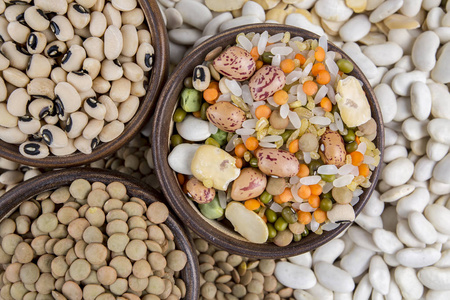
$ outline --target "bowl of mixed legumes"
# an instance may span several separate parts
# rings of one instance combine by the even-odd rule
[[[242,27],[225,32],[206,41],[190,52],[174,71],[163,91],[155,112],[152,143],[156,170],[163,190],[170,204],[186,225],[199,235],[213,244],[235,253],[252,257],[286,257],[309,251],[331,240],[348,227],[365,205],[378,179],[383,148],[383,127],[379,107],[369,83],[360,70],[348,56],[325,38],[301,29],[282,25],[262,24]]]
[[[18,185],[0,197],[0,229],[2,240],[0,247],[1,272],[6,278],[0,288],[0,294],[3,299],[38,297],[53,299],[113,299],[120,296],[129,299],[199,299],[199,270],[197,257],[192,247],[192,239],[185,232],[178,220],[162,201],[162,196],[134,178],[117,172],[86,168],[76,168],[56,171],[44,174]]]
[[[23,164],[44,167],[67,167],[85,164],[98,160],[113,153],[126,144],[146,122],[156,103],[157,97],[167,76],[169,55],[166,31],[157,1],[106,1],[94,0],[68,3],[64,0],[50,1],[35,1],[30,4],[9,1],[0,8],[1,29],[0,80],[0,156]]]

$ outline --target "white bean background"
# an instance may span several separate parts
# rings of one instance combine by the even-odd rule
[[[387,299],[450,299],[450,174],[450,94],[448,88],[450,74],[450,1],[432,0],[308,0],[158,0],[165,19],[170,39],[171,62],[174,67],[191,48],[214,34],[239,25],[265,22],[286,24],[304,28],[321,35],[327,34],[328,38],[350,55],[363,71],[375,90],[385,122],[385,154],[381,179],[372,197],[353,225],[340,237],[312,252],[277,262],[275,276],[283,284],[294,289],[294,299]],[[42,172],[0,159],[0,195],[13,186]],[[153,165],[148,145],[142,146],[147,151],[140,157],[148,162],[144,168],[133,154],[115,165],[116,169],[128,173],[140,173],[147,182],[155,182],[151,169]],[[110,159],[92,164],[99,167],[110,167],[115,164]],[[146,138],[149,134],[149,126],[141,132]]]

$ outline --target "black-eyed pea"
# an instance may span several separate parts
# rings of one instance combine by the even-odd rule
[[[123,123],[126,123],[131,120],[136,113],[139,107],[140,102],[138,97],[134,96],[129,96],[128,99],[120,104],[118,110],[118,120]]]
[[[83,45],[86,51],[88,57],[91,58],[98,60],[99,62],[103,60],[105,56],[103,49],[104,49],[104,44],[103,40],[98,37],[88,37],[83,43]]]
[[[134,8],[133,10],[127,11],[122,12],[122,23],[125,24],[134,25],[132,26],[137,27],[140,25],[144,22],[145,18],[144,14],[141,8]]]
[[[10,63],[9,59],[5,57],[1,52],[0,55],[0,71],[2,71],[8,68],[10,64]]]
[[[14,127],[18,125],[19,118],[18,117],[11,114],[7,109],[7,104],[5,103],[0,103],[0,126],[7,127]]]
[[[71,72],[67,74],[67,82],[69,82],[76,90],[80,92],[84,92],[92,88],[92,78],[86,72],[82,71],[83,72]]]
[[[83,28],[90,23],[90,14],[89,12],[86,8],[81,5],[77,3],[70,3],[68,9],[67,14],[68,18],[73,26],[73,27],[78,28]]]
[[[82,92],[79,93],[79,94],[82,101],[83,103],[86,99],[91,98],[96,98],[96,93],[92,88],[86,91]]]
[[[147,43],[151,43],[151,35],[149,31],[145,29],[140,29],[139,31],[138,29],[138,34],[139,44]]]
[[[141,80],[136,82],[132,82],[131,90],[131,94],[138,97],[142,97],[146,95],[148,83],[148,79],[145,75],[144,78]]]
[[[45,35],[43,33],[39,32],[32,32],[28,37],[26,42],[27,50],[30,54],[34,54],[41,53],[44,51],[47,44],[47,39]]]
[[[69,48],[73,45],[83,46],[83,38],[85,37],[80,36],[76,31],[75,34],[73,38],[66,42],[67,47]]]
[[[50,58],[57,58],[63,55],[67,52],[67,46],[64,42],[58,41],[53,41],[48,43],[44,50],[44,55],[45,55]]]
[[[144,75],[144,71],[136,63],[132,62],[126,62],[128,63],[123,63],[122,68],[123,66],[124,75],[127,79],[133,82],[137,82],[143,79]]]
[[[104,119],[106,112],[106,107],[100,102],[95,98],[91,97],[85,100],[83,106],[85,112],[91,117],[97,120],[104,120]]]
[[[107,59],[112,60],[117,59],[122,51],[124,43],[122,33],[119,27],[113,25],[109,25],[104,34],[104,52]]]
[[[136,8],[137,5],[137,1],[135,0],[112,0],[111,3],[113,6],[113,7],[122,12],[130,11]]]
[[[13,3],[17,1],[12,1],[9,3],[14,5],[10,5],[5,9],[4,14],[5,17],[10,23],[16,21],[23,20],[24,16],[23,15],[26,9],[30,7],[30,5],[28,5],[22,2],[23,1],[18,1],[20,3]]]
[[[49,115],[53,114],[54,108],[54,104],[51,100],[43,98],[37,98],[33,100],[32,100],[28,106],[28,110],[32,117],[33,117],[39,120],[44,118]]]
[[[101,73],[100,71],[100,73],[103,78],[108,81],[112,81],[120,79],[123,75],[123,70],[122,66],[118,60],[108,60],[106,59],[102,61]]]
[[[101,65],[100,61],[94,58],[91,58],[89,57],[84,60],[83,65],[82,67],[83,71],[87,72],[91,79],[92,80],[96,79],[99,74],[101,69]],[[91,86],[92,88],[92,83]]]
[[[45,14],[39,7],[35,6],[30,6],[32,7],[28,7],[24,13],[24,19],[26,24],[31,28],[36,31],[42,31],[48,28],[50,24],[50,22]]]
[[[131,81],[123,77],[119,79],[112,82],[111,88],[109,94],[109,98],[110,96],[112,100],[116,102],[123,102],[129,98],[131,91]]]
[[[57,39],[64,42],[70,40],[74,37],[74,29],[70,21],[65,17],[61,15],[57,15],[52,18],[50,22],[50,27],[52,31],[55,35]]]
[[[24,44],[27,40],[28,35],[30,34],[30,30],[29,28],[18,21],[13,21],[8,24],[7,29],[8,32],[12,39],[16,42],[20,44]]]
[[[18,127],[23,133],[31,135],[36,133],[40,130],[41,124],[41,122],[37,119],[30,116],[23,116],[18,118]]]
[[[41,127],[40,132],[44,142],[51,148],[60,148],[67,147],[69,143],[68,140],[66,133],[60,128],[54,125],[48,125],[48,124]]]
[[[121,122],[116,120],[114,120],[103,127],[103,128],[99,134],[99,137],[100,141],[105,142],[109,142],[117,138],[124,130],[125,125]]]
[[[88,27],[86,25],[86,27],[79,29],[75,28],[74,31],[75,35],[76,35],[80,36],[83,40],[91,36],[90,32]]]
[[[26,72],[27,76],[32,79],[37,78],[46,78],[50,75],[51,69],[51,65],[48,59],[44,56],[40,54],[33,54],[30,59],[27,67]]]
[[[55,87],[55,94],[56,98],[60,100],[62,105],[62,109],[67,113],[75,112],[76,111],[80,108],[81,104],[81,98],[78,92],[77,91],[70,83],[66,82],[59,82]]]
[[[46,124],[55,125],[59,122],[59,118],[58,115],[47,115],[44,119],[44,121]]]
[[[66,122],[65,130],[67,134],[68,137],[74,139],[80,136],[82,136],[81,135],[89,120],[88,116],[85,113],[81,112],[73,112],[69,117]]]
[[[43,0],[34,0],[34,5],[44,11],[50,12],[54,12],[58,14],[65,14],[67,11],[68,6],[67,1],[63,0],[55,0],[51,1]]]
[[[0,126],[0,140],[2,140],[7,143],[14,144],[19,144],[24,143],[27,139],[28,136],[26,134],[22,133],[18,127],[5,128]]]
[[[91,0],[80,0],[83,1],[90,1],[94,2],[94,3],[91,8],[90,11],[103,11],[103,9],[105,5],[106,0],[99,0],[95,1]],[[85,5],[81,4],[82,5],[85,7],[86,7]]]
[[[120,28],[123,38],[123,44],[122,55],[130,57],[134,56],[136,54],[139,44],[138,36],[137,31],[135,26],[131,25],[123,25],[121,29]]]
[[[149,43],[141,43],[136,54],[136,63],[145,71],[149,71],[152,69],[154,57],[154,50],[153,46]]]
[[[90,139],[91,140],[86,139],[82,136],[80,136],[74,139],[74,146],[81,152],[85,154],[91,154],[93,149],[95,149],[98,145],[100,141],[99,142],[98,138]]]
[[[123,65],[124,63],[133,62],[134,62],[134,57],[131,57],[125,56],[121,54],[118,58],[119,62]]]
[[[9,23],[4,16],[0,16],[0,39],[4,41],[4,42],[11,41],[11,38],[9,34],[8,35],[7,27]]]
[[[86,50],[82,47],[78,45],[72,45],[67,52],[63,57],[61,61],[61,66],[64,70],[68,72],[73,71],[77,71],[81,69],[83,62],[86,57]]]
[[[120,11],[114,8],[111,3],[107,3],[104,8],[103,10],[103,14],[105,15],[107,22],[107,26],[113,25],[117,27],[117,28],[121,28],[122,24],[122,20]]]
[[[91,18],[89,28],[90,34],[94,37],[102,37],[107,27],[107,22],[106,18],[104,14],[98,11],[93,11],[91,14]]]
[[[86,8],[93,8],[95,5],[97,1],[95,0],[80,0],[76,1],[76,2]]]
[[[11,41],[7,41],[9,42],[4,42],[2,46],[1,45],[1,50],[3,54],[10,62],[10,66],[12,67],[23,71],[26,70],[30,56],[30,54],[18,44],[16,44]]]
[[[47,78],[35,78],[28,83],[27,88],[27,94],[33,97],[41,97],[50,99],[54,99],[55,97],[54,88],[55,90],[55,82]]]
[[[94,91],[100,94],[104,94],[108,93],[111,87],[111,83],[100,76],[97,76],[93,81],[93,87]]]
[[[106,109],[106,113],[104,119],[106,120],[104,121],[110,122],[117,119],[119,115],[119,111],[118,108],[114,102],[110,97],[106,95],[103,95],[99,97],[98,101],[104,105]]]

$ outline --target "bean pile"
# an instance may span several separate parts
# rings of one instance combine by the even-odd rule
[[[0,223],[0,261],[3,265],[0,277],[2,281],[0,296],[4,299],[113,299],[117,296],[122,296],[128,299],[181,299],[187,291],[184,281],[177,277],[187,262],[186,254],[175,248],[174,236],[169,227],[164,224],[169,212],[164,204],[157,202],[147,206],[143,200],[128,196],[126,188],[121,182],[113,182],[107,185],[100,182],[90,183],[83,179],[77,179],[67,186],[43,193],[30,200],[23,202],[11,216]]]
[[[177,131],[171,135],[172,152],[168,155],[168,161],[189,197],[198,204],[201,214],[210,219],[227,219],[242,236],[254,243],[272,241],[279,246],[285,246],[313,232],[320,234],[325,230],[333,230],[339,223],[355,221],[353,206],[358,201],[363,189],[371,186],[370,177],[380,160],[380,152],[372,141],[377,137],[377,124],[371,116],[371,109],[361,85],[355,77],[348,75],[353,69],[353,64],[333,51],[328,51],[326,37],[311,41],[292,36],[289,32],[271,35],[265,32],[240,34],[236,37],[237,45],[226,49],[218,48],[206,55],[205,65],[195,66],[192,77],[186,78],[178,107],[173,116]],[[200,141],[203,145],[190,143]]]
[[[78,151],[88,155],[101,143],[111,142],[123,132],[126,123],[132,119],[140,105],[140,98],[145,95],[149,72],[152,67],[154,55],[151,39],[142,9],[138,7],[137,1],[113,1],[109,2],[92,0],[68,3],[64,0],[51,1],[37,1],[30,4],[26,1],[1,1],[0,14],[0,32],[1,40],[0,69],[2,73],[0,80],[0,139],[8,143],[20,145],[19,150],[22,155],[37,159],[46,157],[50,154],[59,156],[68,155]]]

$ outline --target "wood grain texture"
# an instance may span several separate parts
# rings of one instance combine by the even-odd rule
[[[186,198],[176,178],[175,174],[168,164],[167,158],[170,150],[170,138],[172,126],[172,116],[177,104],[179,94],[183,87],[183,81],[186,77],[191,76],[195,66],[202,63],[207,53],[219,46],[225,47],[234,44],[236,37],[239,33],[260,32],[266,30],[272,35],[277,33],[289,31],[292,37],[299,36],[305,39],[319,39],[318,35],[302,29],[286,25],[270,24],[256,24],[237,28],[219,34],[203,42],[189,53],[179,64],[168,80],[161,94],[159,103],[155,109],[152,137],[152,148],[156,171],[158,177],[160,181],[163,192],[174,211],[187,226],[200,236],[212,244],[233,253],[254,258],[279,258],[293,256],[310,251],[333,239],[351,225],[349,223],[341,225],[333,231],[325,232],[321,235],[311,234],[300,241],[281,248],[272,243],[258,244],[250,243],[234,232],[231,227],[226,227],[216,221],[212,221],[203,217],[193,203]],[[377,124],[377,137],[374,141],[381,153],[381,162],[383,157],[384,143],[384,128],[379,106],[372,88],[360,69],[345,53],[333,44],[329,42],[329,49],[339,53],[354,64],[354,69],[350,74],[354,76],[363,82],[363,88],[369,101],[373,117]],[[381,168],[379,166],[373,173],[371,178],[372,186],[360,196],[360,200],[354,207],[356,215],[360,213],[373,191],[380,175]]]
[[[166,28],[156,0],[138,0],[139,3],[145,15],[152,39],[152,44],[155,50],[155,56],[153,68],[150,75],[147,92],[143,99],[140,102],[140,106],[134,117],[126,124],[124,131],[119,137],[108,143],[102,143],[88,155],[78,151],[73,154],[66,156],[55,156],[51,154],[47,157],[42,159],[35,159],[22,156],[19,152],[19,145],[8,144],[0,140],[0,156],[19,163],[32,166],[53,168],[70,167],[84,165],[103,158],[112,154],[122,147],[126,145],[135,135],[139,134],[141,128],[147,123],[150,116],[154,109],[164,83],[167,78],[169,66],[169,49],[168,38]]]

